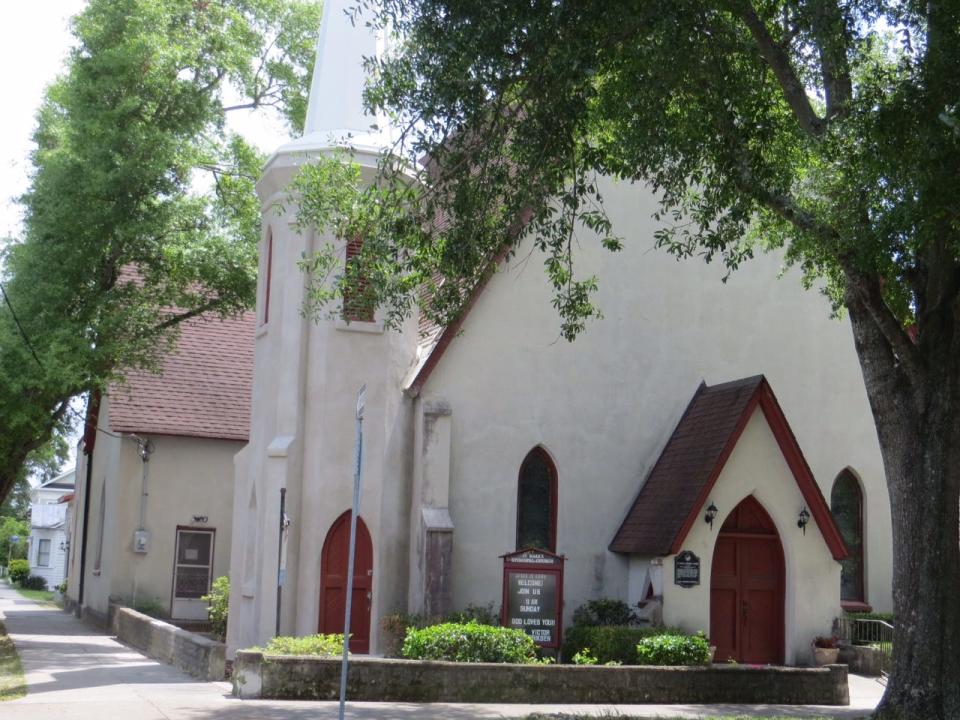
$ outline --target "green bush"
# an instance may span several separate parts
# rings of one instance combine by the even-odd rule
[[[207,610],[211,628],[211,634],[221,642],[225,640],[228,616],[230,588],[229,578],[225,575],[215,579],[210,593],[200,598],[208,604]]]
[[[47,581],[45,577],[34,575],[29,575],[19,583],[23,589],[34,590],[47,590]]]
[[[565,631],[562,649],[562,655],[565,662],[573,662],[574,656],[588,649],[601,665],[614,661],[629,665],[636,664],[636,646],[642,639],[660,634],[676,632],[669,629],[631,626],[572,626]]]
[[[637,616],[626,603],[620,600],[606,598],[589,601],[575,609],[573,616],[573,626],[622,626],[635,625],[637,621]]]
[[[140,599],[133,604],[133,609],[141,613],[157,619],[165,620],[169,618],[169,613],[166,607],[156,598],[148,598],[146,599]]]
[[[402,649],[403,657],[414,659],[439,660],[459,662],[528,663],[536,661],[537,646],[529,636],[521,630],[485,625],[473,621],[468,623],[445,623],[424,628],[408,630]]]
[[[11,582],[21,584],[30,576],[30,569],[29,562],[24,559],[15,559],[10,562],[9,567],[9,575]]]
[[[465,624],[474,621],[481,625],[500,626],[500,613],[493,610],[495,605],[491,602],[484,606],[479,606],[471,604],[467,605],[466,609],[449,613],[443,618],[443,622],[452,623]]]
[[[271,639],[265,648],[256,648],[267,654],[282,655],[313,655],[338,656],[342,654],[344,639],[342,634],[318,634],[302,637],[279,636]]]
[[[679,665],[701,665],[708,664],[711,659],[711,650],[708,642],[701,631],[695,635],[673,634],[663,634],[643,639],[637,644],[637,657],[639,664],[648,665],[674,666]]]
[[[65,595],[67,591],[68,585],[66,579],[64,581],[55,586],[55,590],[60,593]]]

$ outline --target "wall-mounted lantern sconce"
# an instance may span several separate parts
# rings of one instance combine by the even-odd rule
[[[61,551],[68,551],[70,546],[70,542],[69,540],[65,540],[60,543],[59,547]]]
[[[198,515],[192,515],[193,522],[200,524],[206,524],[208,521],[208,515]]]
[[[802,529],[805,536],[805,530],[810,518],[810,514],[805,506],[800,512],[798,518],[797,524],[798,528]]]
[[[704,521],[708,523],[713,530],[713,524],[718,512],[717,508],[712,501],[706,510],[704,517]]]

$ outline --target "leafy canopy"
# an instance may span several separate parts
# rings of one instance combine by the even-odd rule
[[[374,79],[366,94],[372,109],[389,112],[403,132],[378,186],[337,206],[352,228],[365,230],[372,239],[358,266],[392,281],[372,282],[391,317],[404,315],[415,301],[429,299],[425,310],[443,322],[453,317],[497,254],[529,236],[543,252],[565,338],[573,339],[599,311],[591,299],[599,279],[577,276],[571,248],[586,228],[612,251],[624,242],[607,218],[596,180],[598,174],[651,184],[661,200],[659,244],[680,256],[701,255],[736,268],[762,244],[786,247],[788,261],[801,264],[807,279],[824,278],[837,307],[850,287],[884,314],[885,331],[903,348],[902,328],[931,303],[922,278],[934,245],[953,263],[957,256],[960,132],[956,118],[960,89],[957,10],[949,4],[923,4],[856,0],[804,2],[730,0],[709,5],[691,0],[643,0],[567,2],[529,1],[370,0],[361,4],[377,25],[394,28],[403,40],[395,54],[369,63]],[[302,222],[322,225],[327,218],[313,207],[301,212]]]
[[[50,86],[38,115],[31,185],[22,200],[25,211],[25,234],[4,247],[2,278],[9,302],[0,308],[0,414],[5,420],[0,438],[0,498],[6,495],[27,454],[77,420],[69,405],[70,397],[99,391],[131,367],[153,367],[174,337],[176,323],[199,314],[232,315],[253,305],[260,209],[253,189],[263,158],[254,147],[226,127],[228,110],[268,107],[277,109],[295,131],[303,124],[320,4],[303,0],[92,0],[72,24],[76,42],[66,72]]]

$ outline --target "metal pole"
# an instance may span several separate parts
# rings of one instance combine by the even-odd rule
[[[283,537],[285,526],[285,498],[286,488],[280,488],[280,495],[279,529],[278,534],[278,562],[277,579],[275,633],[276,637],[280,635],[282,591],[282,587],[284,582],[283,555]]]
[[[360,388],[357,396],[353,490],[353,498],[350,531],[347,575],[345,586],[346,599],[343,638],[343,649],[340,682],[339,705],[339,720],[344,720],[348,667],[349,645],[352,602],[352,589],[354,570],[357,519],[359,511],[361,484],[362,458],[362,425],[365,400],[366,384]]]

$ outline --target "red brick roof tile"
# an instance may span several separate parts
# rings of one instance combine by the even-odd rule
[[[194,318],[183,323],[175,350],[163,359],[159,374],[135,370],[127,374],[125,383],[111,386],[108,392],[110,403],[110,428],[116,432],[123,432],[226,439],[247,441],[249,429],[255,325],[255,313],[246,313],[240,317],[223,320],[216,318]]]
[[[840,560],[848,554],[831,514],[769,385],[762,375],[713,386],[700,385],[610,545],[611,551],[652,556],[672,555],[677,552],[755,408],[761,408],[798,485],[833,556]]]

